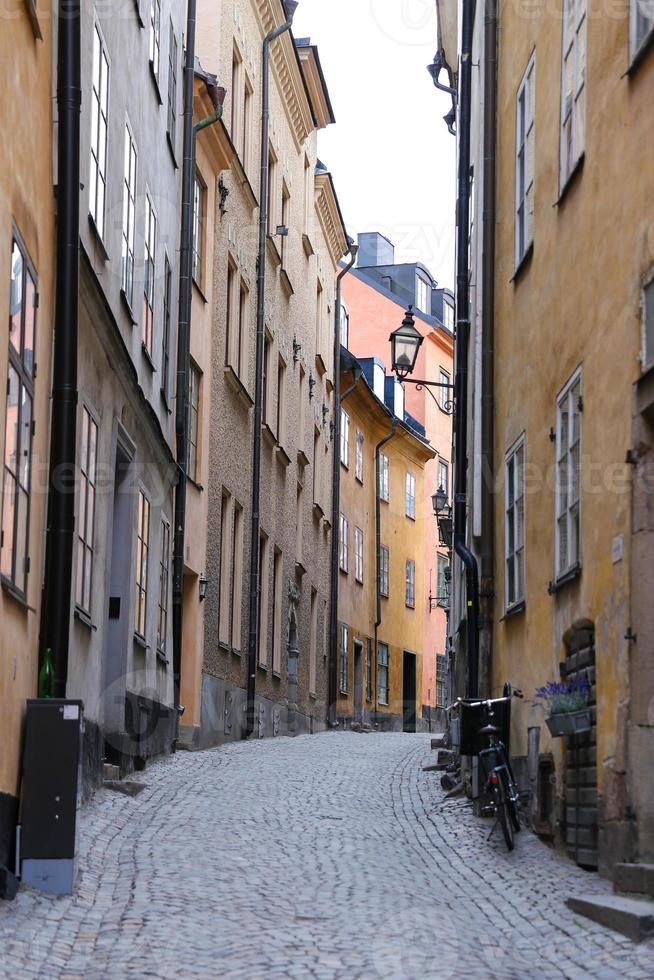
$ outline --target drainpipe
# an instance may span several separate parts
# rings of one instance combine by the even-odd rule
[[[497,13],[496,0],[486,0],[484,29],[484,105],[483,254],[482,276],[481,451],[482,477],[481,598],[483,612],[480,657],[480,691],[490,697],[491,691],[492,647],[492,625],[494,590],[494,561],[495,553],[493,481],[494,473],[494,280],[496,203],[495,188],[496,166],[497,56]]]
[[[74,477],[76,464],[77,366],[78,332],[79,250],[80,124],[81,94],[81,28],[79,0],[61,0],[59,5],[58,28],[57,100],[58,112],[56,259],[55,309],[48,514],[41,639],[42,651],[49,647],[53,650],[56,697],[65,697],[67,680],[75,513]]]
[[[338,646],[338,593],[339,571],[338,555],[339,545],[340,485],[340,461],[341,403],[354,389],[359,379],[341,396],[340,387],[340,319],[342,300],[342,279],[354,266],[359,246],[348,240],[350,255],[349,263],[338,274],[336,283],[335,323],[333,361],[334,403],[334,445],[332,479],[332,523],[330,583],[331,597],[329,631],[330,638],[329,651],[330,660],[328,670],[328,725],[335,727],[336,721]]]
[[[374,627],[374,640],[375,658],[377,658],[378,634],[378,629],[382,622],[381,603],[381,505],[379,489],[380,485],[380,452],[383,447],[394,438],[396,434],[398,422],[396,418],[392,424],[391,431],[378,442],[375,448],[375,535],[376,557],[376,617]]]
[[[476,697],[478,690],[479,641],[479,582],[477,561],[466,542],[467,506],[467,418],[470,328],[469,291],[470,148],[472,47],[474,20],[474,0],[462,0],[462,37],[459,79],[459,118],[457,128],[459,136],[458,187],[456,210],[457,244],[457,286],[456,309],[457,313],[455,353],[455,435],[454,530],[453,537],[454,549],[464,565],[466,580],[467,625],[467,697]]]
[[[268,222],[269,128],[269,68],[270,44],[292,27],[293,17],[298,4],[292,0],[283,3],[286,19],[285,23],[271,31],[263,40],[262,59],[261,159],[259,197],[259,233],[257,267],[257,315],[253,461],[252,470],[252,511],[250,549],[249,614],[249,627],[247,673],[247,714],[243,738],[249,738],[254,730],[258,636],[258,604],[260,584],[259,556],[260,516],[261,431],[262,425],[263,395],[262,387],[265,316],[266,244]]]
[[[193,202],[195,164],[195,145],[197,133],[220,119],[225,92],[211,82],[207,82],[207,89],[214,105],[215,113],[193,126],[193,112],[195,60],[196,0],[188,0],[186,37],[187,43],[184,73],[184,115],[179,292],[176,397],[175,425],[176,435],[176,458],[178,473],[174,509],[173,572],[173,663],[174,695],[177,723],[184,709],[180,702],[181,664],[182,656],[184,565],[188,452],[190,346],[192,295]]]

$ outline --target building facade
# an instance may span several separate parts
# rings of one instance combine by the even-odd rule
[[[419,424],[405,415],[403,389],[394,381],[389,388],[383,367],[377,359],[357,360],[342,347],[341,364],[340,514],[339,519],[339,626],[337,718],[340,724],[404,731],[428,730],[430,714],[423,697],[427,652],[424,633],[424,538],[433,515],[425,518],[418,505],[425,491],[426,464],[436,458]]]
[[[6,394],[0,402],[0,430],[3,440],[2,512],[0,562],[0,743],[0,870],[13,867],[14,837],[17,816],[22,722],[26,698],[37,696],[38,640],[46,519],[51,361],[54,290],[54,204],[48,189],[52,187],[52,19],[49,5],[40,6],[38,13],[32,4],[20,4],[13,16],[4,17],[0,41],[0,59],[7,75],[0,96],[0,119],[5,135],[0,148],[1,171],[0,186],[0,371],[6,382]],[[26,127],[23,109],[25,94],[30,93],[30,125]],[[5,883],[0,873],[0,897]]]
[[[262,399],[261,491],[254,734],[263,736],[322,727],[326,724],[331,514],[333,347],[336,271],[348,244],[330,174],[317,159],[317,131],[334,121],[316,47],[288,32],[273,42],[270,54],[270,116],[267,199],[269,214],[266,243]],[[231,6],[199,5],[198,55],[207,70],[230,80],[224,117],[235,152],[230,168],[222,175],[227,194],[224,216],[217,218],[214,268],[215,298],[209,441],[207,588],[200,722],[191,739],[200,746],[241,737],[245,730],[251,577],[252,477],[254,428],[258,210],[262,191],[259,185],[261,145],[262,47],[266,33],[285,22],[285,10],[280,0],[243,0]]]

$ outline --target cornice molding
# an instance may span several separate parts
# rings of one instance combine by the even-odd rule
[[[315,175],[315,207],[335,270],[341,258],[348,250],[346,234],[342,222],[331,179],[329,173],[320,173]]]

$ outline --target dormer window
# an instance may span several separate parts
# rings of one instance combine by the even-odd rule
[[[416,275],[416,305],[419,310],[428,315],[431,315],[431,285],[420,275]]]
[[[443,303],[443,323],[446,329],[448,329],[452,334],[454,331],[454,309],[452,305],[445,301]]]

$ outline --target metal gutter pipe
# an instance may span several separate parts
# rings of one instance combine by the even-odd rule
[[[53,652],[56,697],[65,697],[67,684],[75,515],[74,477],[76,464],[76,432],[78,363],[79,242],[80,134],[81,86],[81,31],[80,0],[60,0],[58,14],[57,106],[58,110],[57,171],[56,272],[54,336],[48,514],[41,637],[41,649],[51,648]]]
[[[334,406],[334,445],[332,477],[332,524],[330,586],[331,596],[329,630],[328,697],[328,724],[332,726],[336,725],[338,624],[338,593],[339,571],[338,563],[339,543],[340,489],[340,459],[341,407],[342,401],[354,390],[359,379],[342,395],[340,391],[340,318],[342,302],[342,279],[354,266],[359,246],[352,242],[348,242],[350,249],[350,260],[337,276],[336,287],[335,320],[333,360]]]
[[[472,49],[475,0],[463,0],[462,8],[461,49],[459,77],[459,118],[457,126],[459,142],[458,187],[456,211],[457,243],[456,279],[457,283],[455,359],[455,435],[454,530],[453,537],[454,549],[464,565],[466,578],[467,627],[467,697],[476,697],[478,689],[479,644],[479,581],[477,561],[466,542],[467,508],[467,420],[470,326],[469,283],[470,154]]]
[[[268,222],[269,122],[270,113],[269,98],[270,81],[269,76],[270,44],[291,28],[297,3],[288,1],[284,6],[287,20],[263,39],[262,56],[262,86],[261,153],[259,199],[259,233],[257,267],[257,319],[256,344],[253,462],[252,467],[252,512],[250,546],[249,609],[249,625],[247,671],[247,713],[243,738],[253,735],[255,710],[257,652],[259,639],[258,632],[258,604],[260,584],[259,553],[260,521],[260,489],[263,394],[262,390],[265,317],[266,243]]]

